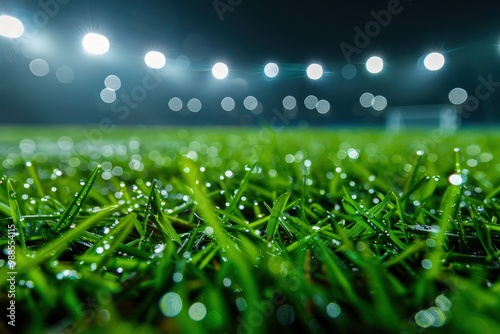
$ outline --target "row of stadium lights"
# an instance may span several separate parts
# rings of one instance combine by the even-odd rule
[[[95,33],[89,33],[83,39],[82,43],[84,48],[89,54],[100,55],[107,53],[110,47],[109,41],[105,36]],[[22,36],[24,32],[24,26],[20,20],[14,17],[6,15],[0,15],[0,35],[9,38],[18,38]],[[155,69],[162,69],[166,64],[166,58],[163,53],[156,51],[149,51],[145,57],[145,62],[148,67]],[[427,55],[424,61],[424,65],[428,70],[435,71],[443,67],[445,60],[443,55],[439,53],[432,53]],[[381,72],[384,67],[384,63],[381,57],[374,56],[368,59],[366,63],[366,67],[369,72],[375,74]],[[229,69],[227,65],[223,63],[218,63],[213,66],[212,71],[214,77],[221,80],[226,78],[229,73]],[[321,78],[323,74],[323,69],[321,65],[317,64],[310,64],[306,71],[308,77],[313,80],[317,80]],[[264,67],[264,73],[267,77],[272,78],[276,77],[279,72],[278,64],[270,63]]]
[[[87,53],[94,55],[102,55],[108,52],[110,47],[109,41],[105,36],[95,33],[90,33],[84,36],[82,44]],[[0,36],[11,38],[20,38],[24,32],[24,27],[21,21],[11,16],[5,15],[0,15]],[[116,99],[116,92],[122,84],[117,76],[108,76],[105,81],[106,88],[101,93],[101,99],[107,103],[113,103]],[[366,108],[372,107],[378,111],[383,111],[387,105],[387,99],[382,96],[375,96],[370,93],[364,93],[360,98],[359,103]],[[423,65],[430,71],[438,71],[445,65],[445,58],[441,53],[433,52],[424,57]],[[145,56],[144,60],[146,65],[153,69],[162,69],[166,64],[166,58],[163,53],[156,51],[150,51]],[[384,60],[376,55],[367,60],[366,67],[367,71],[373,74],[380,73],[384,67]],[[212,67],[212,74],[216,79],[223,80],[229,75],[229,67],[220,61]],[[467,92],[460,88],[455,88],[449,93],[449,101],[454,104],[461,104],[467,100]],[[315,62],[307,67],[306,74],[312,80],[319,80],[323,75],[323,67]],[[264,74],[269,78],[275,78],[279,73],[279,66],[275,63],[267,63],[264,68]],[[250,96],[244,100],[244,107],[251,111],[255,111],[258,104],[254,97]],[[330,111],[330,103],[325,100],[318,100],[316,108],[321,114]],[[186,104],[191,112],[198,112],[201,108],[201,102],[197,99],[192,99]],[[229,111],[233,110],[235,103],[232,98],[227,97],[220,102],[224,110]],[[33,74],[38,75],[35,70],[37,60],[42,66],[41,74],[48,72],[48,66],[43,60],[37,59],[30,64]],[[283,101],[284,108],[291,110],[296,107],[295,97],[287,96]],[[174,98],[168,103],[172,111],[179,111],[182,107],[182,100]],[[71,81],[72,72],[65,76],[70,77],[68,81]],[[62,73],[58,73],[58,78],[64,73],[65,68]],[[311,108],[306,103],[306,107]]]

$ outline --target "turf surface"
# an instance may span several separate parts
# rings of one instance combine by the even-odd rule
[[[376,130],[300,129],[277,131],[270,129],[220,129],[124,128],[103,136],[94,129],[60,128],[49,129],[1,128],[0,138],[0,244],[5,251],[0,264],[1,305],[4,310],[15,300],[16,331],[4,316],[0,332],[53,333],[250,333],[279,331],[316,333],[366,331],[393,333],[441,332],[500,333],[500,203],[500,134],[496,131],[472,130],[450,135],[436,131],[419,131],[398,135]],[[7,279],[15,272],[13,288]]]

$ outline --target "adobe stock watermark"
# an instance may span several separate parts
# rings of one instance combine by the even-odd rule
[[[233,12],[235,8],[242,4],[243,0],[213,0],[212,4],[221,22],[225,21],[225,14],[228,12]]]
[[[116,128],[116,123],[127,119],[132,111],[133,110],[138,108],[140,104],[146,100],[150,92],[151,92],[158,88],[168,73],[158,70],[154,70],[147,68],[148,73],[144,76],[140,85],[138,85],[131,89],[129,93],[122,93],[119,99],[112,103],[110,109],[113,114],[117,115],[118,120],[114,120],[109,117],[102,118],[98,125],[94,128],[89,130],[85,129],[81,131],[86,139],[92,146],[99,147],[103,142],[104,136],[112,133]]]
[[[24,30],[22,37],[14,39],[9,39],[10,50],[3,50],[9,62],[14,62],[14,56],[20,52],[23,44],[32,40],[36,37],[41,29],[49,24],[50,20],[57,16],[60,12],[61,6],[65,5],[71,2],[73,0],[41,0],[37,2],[40,10],[34,13],[30,20],[27,22],[23,20]]]
[[[9,301],[8,303],[7,312],[8,325],[14,327],[16,326],[16,281],[17,272],[15,271],[16,263],[16,244],[15,240],[17,233],[16,225],[12,225],[8,225],[8,246],[7,244],[8,264],[9,272],[7,272],[7,297]]]
[[[353,45],[344,41],[339,44],[339,46],[344,56],[348,63],[351,63],[353,54],[360,54],[362,50],[368,47],[374,38],[376,38],[383,30],[389,26],[393,19],[393,17],[402,13],[404,8],[400,0],[389,0],[387,4],[387,8],[379,11],[371,10],[370,13],[373,19],[366,23],[363,29],[356,25],[353,29],[355,33],[353,41]]]
[[[474,91],[474,95],[468,97],[466,101],[462,104],[458,106],[458,114],[464,118],[470,117],[471,113],[475,111],[479,108],[480,104],[490,98],[496,91],[499,86],[500,88],[500,82],[496,81],[493,81],[493,75],[489,74],[486,79],[483,75],[477,76],[478,83]]]

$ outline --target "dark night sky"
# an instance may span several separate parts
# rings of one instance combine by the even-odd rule
[[[106,118],[117,124],[231,124],[268,122],[274,117],[273,108],[281,109],[281,100],[288,95],[296,96],[300,109],[293,122],[304,121],[321,124],[383,124],[383,116],[362,108],[357,100],[366,91],[386,96],[390,106],[439,104],[448,103],[448,93],[452,88],[461,87],[473,95],[481,77],[500,82],[500,21],[498,17],[500,6],[495,1],[445,1],[401,0],[396,14],[390,14],[390,22],[373,36],[364,45],[356,44],[356,27],[365,32],[375,21],[374,14],[385,10],[398,1],[279,1],[221,0],[216,3],[229,9],[218,13],[212,0],[137,1],[95,1],[59,0],[57,13],[37,27],[33,16],[44,10],[40,3],[51,3],[50,11],[57,0],[26,1],[0,0],[0,12],[22,18],[23,23],[35,25],[33,33],[16,41],[0,38],[0,124],[24,123],[37,124],[95,124]],[[144,54],[151,49],[165,52],[169,64],[174,64],[178,56],[186,56],[190,61],[189,69],[161,73],[159,87],[147,92],[147,98],[131,107],[120,97],[129,94],[149,75],[143,60]],[[465,122],[500,122],[500,92],[493,90]],[[89,56],[82,50],[81,41],[84,34],[91,31],[105,34],[111,42],[110,52],[102,56]],[[101,101],[99,95],[104,86],[104,79],[111,74],[120,76],[122,84],[115,109]],[[417,66],[417,59],[431,51],[442,51],[446,57],[446,66],[439,72],[422,71]],[[173,97],[180,97],[185,103],[192,98],[199,98],[203,104],[202,110],[195,114],[188,111],[172,112],[167,103]],[[329,101],[333,109],[325,115],[303,108],[303,99],[310,94]],[[372,55],[378,55],[385,59],[385,70],[377,76],[367,73],[363,63]],[[223,81],[214,80],[209,69],[216,61],[226,61],[231,71],[229,78]],[[50,72],[46,77],[35,77],[28,67],[33,58],[41,58],[49,62]],[[324,65],[326,76],[314,82],[305,77],[305,69],[312,61]],[[257,116],[244,109],[242,101],[248,95],[254,95],[263,105],[263,112]],[[265,80],[261,69],[269,60],[280,64],[280,75],[273,80]],[[60,66],[67,66],[74,70],[75,80],[68,84],[61,84],[54,74]],[[221,99],[227,96],[233,97],[237,104],[237,111],[225,112],[220,105]],[[350,81],[342,77],[341,70],[349,62],[357,67],[357,76]],[[348,60],[342,52],[340,43],[348,44],[359,49]]]

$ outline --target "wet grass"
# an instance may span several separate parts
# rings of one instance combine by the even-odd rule
[[[2,129],[0,140],[0,224],[3,258],[0,262],[0,303],[4,309],[10,304],[8,273],[15,271],[16,332],[3,319],[0,332],[53,333],[254,333],[280,330],[290,332],[347,332],[368,330],[389,333],[435,331],[473,333],[500,332],[500,223],[500,163],[499,132],[468,131],[453,135],[422,131],[401,135],[388,134],[381,131],[354,131],[318,129],[275,132],[269,129],[119,129],[102,139],[95,136],[93,144],[77,129],[46,129]],[[9,262],[9,251],[16,261]]]

